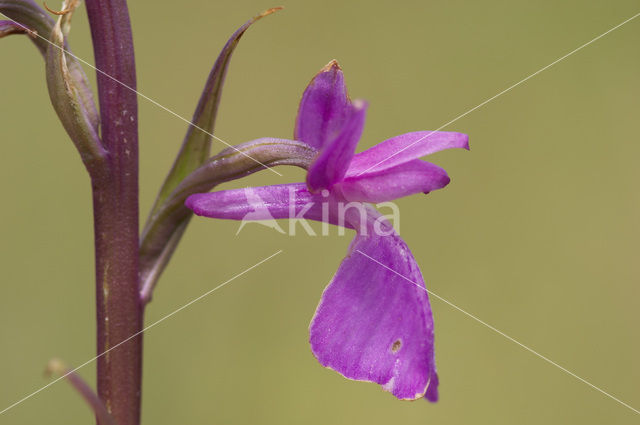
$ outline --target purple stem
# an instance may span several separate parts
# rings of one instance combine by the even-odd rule
[[[96,66],[101,72],[97,76],[101,123],[101,138],[108,155],[106,172],[92,174],[96,265],[97,337],[97,349],[100,354],[141,330],[143,322],[143,307],[138,294],[139,269],[138,240],[139,225],[138,198],[138,149],[137,94],[131,90],[136,88],[135,66],[132,35],[126,0],[87,0],[86,4],[92,36]],[[142,365],[142,337],[138,336],[98,358],[97,383],[98,395],[119,425],[138,425],[140,420],[141,375]]]

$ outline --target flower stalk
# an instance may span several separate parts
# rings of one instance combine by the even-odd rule
[[[107,152],[105,171],[92,175],[96,269],[97,335],[97,350],[100,354],[140,331],[143,323],[143,309],[138,294],[138,234],[139,228],[138,193],[138,127],[135,66],[132,34],[126,0],[87,0],[86,4],[93,42],[96,67],[101,71],[97,75],[102,144]],[[142,338],[141,334],[98,358],[97,390],[107,409],[119,425],[138,425],[140,420],[140,406],[142,363]]]

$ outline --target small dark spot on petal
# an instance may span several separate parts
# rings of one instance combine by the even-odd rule
[[[400,340],[397,340],[392,344],[391,349],[392,353],[396,353],[401,349],[402,343]]]

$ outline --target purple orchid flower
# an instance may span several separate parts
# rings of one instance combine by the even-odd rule
[[[310,341],[312,352],[323,366],[333,369],[349,379],[376,382],[399,399],[416,399],[424,397],[433,402],[438,400],[438,377],[435,366],[433,316],[420,270],[408,247],[385,218],[369,204],[388,201],[416,193],[425,193],[445,187],[450,180],[444,169],[417,158],[451,147],[469,149],[467,135],[450,132],[413,132],[394,137],[358,154],[354,151],[363,129],[367,104],[359,99],[352,102],[348,96],[342,72],[336,61],[331,61],[311,82],[303,94],[297,118],[294,138],[316,149],[318,153],[308,169],[306,182],[197,194],[190,196],[185,203],[195,214],[208,217],[240,220],[302,217],[331,223],[354,229],[357,233],[335,276],[325,290],[310,326]]]

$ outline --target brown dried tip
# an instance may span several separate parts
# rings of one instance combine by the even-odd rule
[[[325,65],[320,72],[324,72],[329,71],[334,69],[338,70],[342,70],[342,69],[336,59],[332,59],[327,65]]]
[[[46,10],[51,13],[58,16],[65,15],[71,12],[73,8],[73,6],[70,6],[65,9],[61,11],[57,11],[53,10],[47,6],[46,2],[43,1],[43,5]]]
[[[256,20],[269,15],[285,8],[282,6],[277,6],[279,7],[274,7],[266,10],[254,18],[256,19]]]

